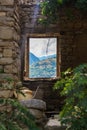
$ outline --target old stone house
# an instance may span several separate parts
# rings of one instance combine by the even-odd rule
[[[64,10],[61,10],[61,14],[60,12],[59,15],[60,18],[57,24],[50,24],[49,26],[41,25],[38,21],[38,19],[42,17],[40,13],[39,2],[42,0],[0,0],[0,80],[4,79],[5,77],[9,77],[20,80],[22,81],[24,86],[26,86],[32,90],[35,91],[39,85],[39,89],[36,95],[36,98],[43,99],[48,104],[47,106],[49,110],[56,110],[59,106],[58,104],[62,105],[60,98],[58,100],[59,94],[59,93],[53,91],[52,87],[56,81],[56,79],[34,79],[32,80],[27,77],[24,77],[24,73],[25,69],[27,69],[25,61],[26,57],[27,49],[26,45],[29,37],[45,37],[50,36],[57,37],[58,41],[58,44],[57,49],[59,57],[57,61],[58,61],[58,74],[70,67],[74,67],[80,64],[85,63],[87,62],[87,20],[86,16],[84,16],[80,15],[77,11],[74,11],[75,17],[72,23],[65,15]]]

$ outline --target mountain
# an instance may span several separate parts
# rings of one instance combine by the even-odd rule
[[[52,54],[54,55],[51,55],[39,57],[40,60],[44,60],[50,58],[55,58],[56,56],[56,54]]]
[[[29,56],[29,63],[30,65],[40,61],[38,57],[37,57],[32,53],[30,51]]]
[[[33,64],[29,66],[29,71],[30,69],[29,73],[30,71],[29,77],[32,78],[47,78],[56,77],[56,57],[52,58],[50,58],[43,60],[42,60]]]

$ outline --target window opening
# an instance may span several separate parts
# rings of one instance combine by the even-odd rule
[[[25,47],[25,62],[24,73],[24,77],[25,81],[27,79],[54,79],[59,77],[60,73],[60,50],[59,48],[60,46],[58,37],[55,36],[51,37],[47,36],[49,37],[28,37],[27,43]]]
[[[29,41],[29,78],[49,78],[56,77],[57,75],[57,50],[56,51],[57,47],[56,49],[57,45],[57,39],[55,38],[30,38]]]

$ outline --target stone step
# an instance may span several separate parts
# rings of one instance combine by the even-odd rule
[[[66,127],[65,126],[61,126],[60,120],[59,122],[58,119],[52,119],[50,118],[45,126],[44,130],[66,130]]]

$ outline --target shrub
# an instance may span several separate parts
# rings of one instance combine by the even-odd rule
[[[65,103],[63,108],[61,112],[60,113],[60,119],[62,124],[67,126],[67,130],[87,130],[87,64],[82,64],[84,65],[80,65],[74,69],[73,70],[69,69],[63,73],[63,74],[60,80],[56,82],[56,83],[54,87],[56,89],[61,89],[61,96],[65,96],[66,97],[65,99]]]
[[[50,25],[48,24],[51,23],[56,23],[58,21],[59,17],[58,12],[62,11],[61,10],[61,9],[65,9],[66,7],[66,12],[65,10],[66,16],[69,16],[67,17],[73,20],[74,16],[73,11],[72,12],[71,8],[78,10],[80,14],[84,14],[85,15],[87,11],[87,0],[44,0],[41,4],[41,10],[43,17],[44,15],[43,19],[40,19],[40,22],[46,24]]]
[[[27,130],[39,130],[36,125],[34,121],[34,117],[30,114],[28,109],[21,105],[19,101],[12,95],[13,91],[16,91],[21,93],[20,88],[21,87],[18,87],[16,82],[15,82],[11,79],[8,78],[8,79],[3,80],[3,82],[0,82],[0,91],[3,93],[3,90],[7,92],[9,89],[9,95],[4,95],[2,94],[0,97],[0,130],[24,130],[22,129],[27,128]]]

